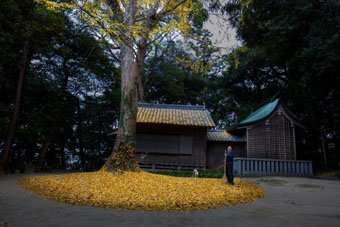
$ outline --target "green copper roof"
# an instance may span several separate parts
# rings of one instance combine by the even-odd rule
[[[276,107],[279,101],[278,97],[277,99],[276,99],[262,107],[258,109],[252,113],[244,120],[239,123],[241,124],[245,124],[253,122],[264,118],[270,114]]]

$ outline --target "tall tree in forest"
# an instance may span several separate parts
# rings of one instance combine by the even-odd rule
[[[326,157],[333,162],[327,162],[327,166],[339,167],[338,162],[340,158],[340,151],[335,147],[340,145],[339,103],[340,93],[339,85],[340,81],[340,37],[339,33],[340,27],[340,2],[335,0],[325,1],[296,0],[292,1],[256,0],[238,0],[228,2],[223,8],[228,15],[230,22],[237,30],[238,37],[248,49],[246,58],[242,59],[243,68],[248,66],[248,71],[253,70],[260,75],[280,81],[281,96],[286,98],[292,111],[299,116],[307,128],[297,136],[301,139],[301,147],[303,158],[317,157],[316,165],[320,164],[323,157],[322,152],[324,142],[326,153],[333,158]],[[252,65],[254,59],[262,59],[261,62],[257,61],[256,65]],[[261,89],[267,89],[268,85],[264,84]],[[320,128],[322,128],[323,136],[321,137]]]
[[[1,36],[2,38],[0,42],[2,59],[8,59],[1,62],[0,69],[0,73],[3,77],[1,80],[1,91],[3,87],[10,79],[14,77],[15,74],[19,75],[16,84],[16,91],[14,97],[13,96],[14,103],[11,103],[14,108],[9,125],[3,150],[0,157],[0,172],[2,172],[6,164],[12,141],[15,131],[16,125],[19,115],[21,96],[26,69],[30,62],[34,53],[36,53],[39,48],[36,43],[42,44],[51,38],[51,34],[55,34],[58,30],[58,26],[55,26],[55,31],[50,30],[50,27],[46,27],[44,23],[47,21],[54,25],[54,22],[58,20],[55,16],[57,14],[53,13],[47,15],[43,13],[44,8],[40,6],[38,7],[32,0],[18,1],[1,1],[0,28]],[[13,50],[17,48],[17,45],[23,46],[20,51],[21,55],[20,57]]]
[[[70,80],[78,81],[78,83],[83,83],[86,78],[83,77],[90,77],[94,74],[99,77],[103,77],[107,76],[104,70],[111,71],[110,74],[115,74],[115,67],[108,62],[108,58],[104,55],[104,50],[101,44],[96,40],[87,32],[73,25],[73,23],[65,18],[65,28],[59,41],[58,44],[51,47],[51,58],[54,58],[56,62],[53,66],[60,90],[58,110],[53,122],[52,122],[46,135],[37,159],[36,166],[37,169],[42,168],[47,151],[50,144],[53,141],[65,118],[66,101],[68,94],[68,89]],[[40,62],[40,64],[49,64],[45,62]],[[96,74],[102,74],[99,76]]]
[[[170,0],[162,0],[156,1],[146,0],[142,1],[132,0],[103,0],[99,1],[75,1],[69,4],[63,6],[72,8],[79,18],[89,24],[99,34],[105,38],[110,38],[109,42],[113,49],[118,49],[120,53],[121,81],[121,107],[118,134],[116,140],[115,149],[102,168],[109,171],[139,170],[139,168],[134,154],[135,150],[136,124],[138,93],[137,86],[138,80],[141,76],[146,53],[149,44],[156,44],[162,40],[166,36],[175,36],[181,33],[185,35],[190,33],[191,29],[191,25],[190,18],[193,16],[198,5],[191,0],[174,1]],[[55,8],[62,5],[49,1],[43,1],[51,7]]]
[[[29,41],[26,40],[24,44],[20,69],[16,91],[15,99],[14,108],[9,127],[7,137],[5,142],[3,151],[0,156],[0,175],[2,175],[4,168],[6,164],[11,144],[15,131],[16,123],[18,118],[19,112],[21,95],[24,78],[26,66],[27,64],[27,57],[29,49]]]

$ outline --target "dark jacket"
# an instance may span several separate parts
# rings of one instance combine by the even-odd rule
[[[226,160],[226,164],[229,165],[233,164],[234,155],[233,151],[229,151],[231,152],[227,152]]]

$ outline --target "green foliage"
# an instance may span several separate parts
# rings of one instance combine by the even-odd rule
[[[340,94],[338,84],[340,84],[340,39],[339,32],[340,24],[339,1],[282,1],[260,0],[249,1],[241,0],[227,3],[223,9],[230,18],[230,22],[237,30],[238,37],[248,49],[245,55],[239,54],[239,69],[235,70],[230,68],[227,70],[228,78],[244,78],[238,83],[241,88],[250,79],[252,88],[252,93],[245,93],[243,98],[239,92],[236,96],[242,101],[242,105],[249,99],[249,105],[266,100],[269,96],[279,92],[292,111],[300,118],[307,130],[297,130],[297,136],[298,158],[315,160],[315,165],[319,168],[322,164],[322,146],[320,136],[320,127],[325,137],[327,157],[329,161],[328,165],[333,168],[337,167],[340,159],[340,154],[338,148],[340,140],[339,103]]]
[[[255,107],[278,93],[293,113],[299,117],[306,128],[296,130],[298,159],[313,159],[315,168],[324,168],[320,135],[320,129],[324,136],[328,161],[327,169],[337,168],[340,157],[339,149],[340,141],[339,101],[340,67],[340,21],[338,1],[306,1],[241,0],[229,2],[220,8],[229,18],[230,23],[237,31],[237,36],[243,45],[225,56],[219,56],[216,49],[211,46],[210,33],[201,29],[210,12],[202,7],[203,3],[195,1],[191,13],[181,18],[191,25],[184,44],[174,37],[176,28],[170,23],[171,35],[164,38],[161,33],[168,25],[160,21],[147,38],[146,53],[142,75],[147,101],[174,104],[205,104],[219,128],[230,128],[246,117]],[[25,74],[22,103],[10,159],[13,166],[17,162],[32,162],[45,138],[60,113],[60,107],[64,105],[62,120],[59,124],[47,155],[47,163],[56,167],[66,166],[78,169],[92,170],[99,169],[112,151],[114,140],[105,133],[118,125],[121,88],[119,62],[120,51],[111,47],[118,41],[114,36],[109,38],[112,42],[103,42],[103,33],[119,27],[115,18],[113,26],[101,33],[98,27],[90,27],[70,18],[71,13],[47,10],[45,5],[31,0],[2,0],[0,4],[0,125],[0,145],[4,142],[13,106],[15,90],[24,41],[30,40],[29,64]],[[139,45],[146,31],[139,33],[143,24],[139,23],[129,35],[136,35]],[[217,10],[221,3],[214,1],[209,10]],[[182,172],[173,174],[192,176],[191,172]],[[97,1],[93,7],[104,10]],[[207,171],[201,171],[201,176],[209,175]],[[176,15],[167,20],[172,22]],[[177,28],[187,31],[188,27]]]
[[[0,122],[2,126],[0,130],[0,153],[3,148],[3,143],[6,136],[10,117],[13,111],[13,104],[23,45],[26,39],[30,42],[29,62],[25,74],[21,105],[17,127],[10,155],[7,170],[13,169],[24,163],[31,163],[35,161],[37,154],[46,136],[51,130],[55,130],[55,137],[51,143],[46,157],[48,165],[58,168],[72,167],[77,168],[98,169],[103,163],[102,154],[112,149],[112,141],[105,136],[105,132],[111,128],[109,122],[117,118],[120,89],[119,80],[115,79],[117,70],[113,65],[111,59],[107,57],[105,46],[92,37],[87,29],[74,24],[64,13],[48,11],[44,6],[29,0],[21,1],[5,0],[0,2]],[[96,132],[86,130],[83,126],[80,134],[78,130],[78,125],[86,125],[90,128],[97,128]],[[93,102],[88,102],[88,95],[93,95]],[[81,162],[75,163],[80,154],[82,149]],[[90,108],[95,109],[95,113],[90,113]],[[88,118],[81,118],[81,113]],[[100,139],[96,135],[100,133]],[[95,164],[101,162],[100,166]],[[97,120],[99,116],[103,117]],[[115,104],[116,108],[112,108]]]

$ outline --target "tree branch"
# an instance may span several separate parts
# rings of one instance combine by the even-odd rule
[[[187,1],[188,0],[183,0],[179,2],[173,7],[173,8],[162,12],[162,10],[158,15],[157,13],[156,18],[160,18],[173,11],[179,7],[181,5]]]

